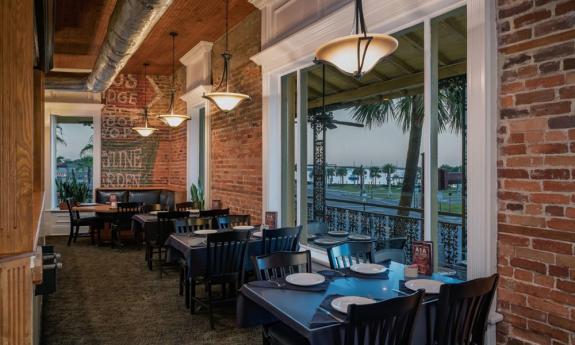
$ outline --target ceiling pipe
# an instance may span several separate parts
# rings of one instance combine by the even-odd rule
[[[83,91],[102,92],[108,88],[146,38],[151,30],[174,0],[118,0],[110,19],[106,36],[91,73],[87,78],[83,75],[54,76],[56,77],[46,76],[46,89],[62,89]]]

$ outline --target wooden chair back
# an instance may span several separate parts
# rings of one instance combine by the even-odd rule
[[[350,305],[348,308],[348,321],[345,327],[344,345],[403,345],[412,343],[414,325],[418,311],[421,305],[424,294],[424,290],[420,290],[408,296],[398,297],[371,304],[361,305]]]
[[[493,300],[498,280],[498,273],[489,277],[476,279],[457,284],[445,284],[441,286],[440,290],[435,329],[435,344],[448,345],[483,345],[485,342],[485,335],[491,304]]]
[[[176,211],[187,211],[198,210],[200,209],[200,205],[199,202],[182,202],[184,203],[180,203],[176,204]]]
[[[239,231],[229,231],[213,234],[207,236],[207,255],[206,278],[213,280],[218,278],[225,279],[235,278],[239,279],[243,271],[246,254],[246,250],[250,235],[250,231],[245,230]]]
[[[155,240],[155,244],[159,246],[163,246],[166,241],[171,234],[175,231],[175,221],[185,221],[189,216],[189,212],[185,211],[170,211],[168,212],[161,212],[157,214],[158,224],[158,234]]]
[[[145,204],[147,205],[143,205],[142,210],[143,213],[149,213],[153,211],[162,211],[162,205],[160,204]]]
[[[250,225],[250,215],[225,215],[223,216],[218,216],[217,218],[218,228],[221,229],[229,229],[234,227],[235,226],[246,225]]]
[[[74,198],[66,198],[65,200],[67,208],[68,208],[70,221],[71,224],[75,224],[80,218],[79,212],[78,211],[74,211],[73,208],[76,204],[76,202]]]
[[[297,251],[299,246],[299,239],[301,232],[302,226],[298,226],[296,227],[290,227],[275,229],[264,229],[262,239],[263,251],[264,255],[266,255],[274,252],[285,251]]]
[[[331,269],[339,269],[349,267],[357,263],[373,263],[374,256],[372,242],[348,242],[328,248],[328,256]]]
[[[117,210],[113,224],[120,230],[124,230],[131,229],[132,219],[133,215],[139,214],[143,212],[143,203],[139,202],[119,202],[117,205]]]
[[[311,258],[311,254],[309,250],[301,252],[277,252],[266,255],[251,257],[256,274],[258,280],[267,280],[280,278],[293,273],[309,273],[312,271]]]
[[[197,230],[205,230],[211,228],[212,220],[211,218],[205,218],[191,217],[184,220],[186,221],[176,222],[176,233],[192,233]]]

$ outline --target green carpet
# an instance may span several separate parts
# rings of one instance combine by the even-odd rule
[[[58,272],[58,291],[45,299],[43,314],[42,344],[74,345],[85,344],[235,344],[261,344],[261,332],[259,328],[251,329],[239,329],[235,327],[235,306],[231,305],[215,312],[215,317],[218,321],[214,331],[210,330],[207,315],[203,312],[193,315],[184,307],[183,297],[178,294],[178,273],[174,271],[170,272],[161,279],[157,270],[149,271],[145,263],[143,250],[132,248],[115,249],[90,245],[89,239],[79,238],[77,243],[67,248],[65,237],[53,237],[47,239],[47,243],[56,245],[56,251],[62,254],[63,269]]]

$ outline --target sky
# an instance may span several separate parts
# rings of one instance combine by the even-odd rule
[[[62,156],[67,159],[74,160],[80,158],[80,152],[82,148],[89,143],[90,136],[93,134],[94,130],[88,126],[85,126],[81,124],[65,123],[61,123],[60,125],[62,129],[62,135],[67,145],[57,144],[56,149],[56,156]]]
[[[380,127],[366,128],[359,128],[339,125],[337,129],[327,131],[326,138],[326,160],[328,164],[355,166],[363,165],[368,166],[382,166],[390,162],[398,167],[404,167],[408,147],[409,133],[403,133],[401,128],[394,121]],[[446,131],[439,134],[438,139],[438,166],[445,164],[453,166],[461,165],[461,136]],[[353,122],[350,110],[339,110],[333,113],[336,120],[349,121]],[[312,140],[308,140],[308,163],[312,163]]]

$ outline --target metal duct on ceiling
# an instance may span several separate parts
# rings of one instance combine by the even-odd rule
[[[118,0],[109,22],[107,33],[91,73],[86,79],[85,75],[51,76],[46,77],[46,89],[85,90],[95,92],[101,92],[107,89],[145,39],[151,30],[174,0]]]

